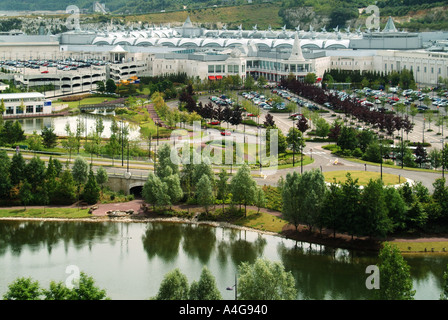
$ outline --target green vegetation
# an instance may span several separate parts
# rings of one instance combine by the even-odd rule
[[[403,258],[399,251],[395,246],[385,243],[379,254],[379,266],[378,266],[381,277],[379,289],[374,291],[378,300],[414,300],[415,290],[413,290],[413,285],[409,266]]]
[[[239,269],[237,283],[238,300],[295,300],[298,294],[295,284],[294,278],[291,272],[287,272],[281,262],[274,262],[264,259],[259,258],[253,263],[243,262],[239,265]],[[161,283],[157,295],[150,299],[155,300],[222,300],[222,297],[217,287],[215,278],[205,266],[202,270],[199,281],[194,281],[189,285],[187,277],[177,268],[167,273]],[[180,314],[184,311],[181,307]]]
[[[33,218],[60,218],[67,219],[86,218],[90,218],[91,214],[88,213],[88,209],[68,208],[59,208],[50,207],[46,208],[35,208],[19,209],[21,208],[13,209],[0,209],[0,217],[10,217]]]
[[[325,181],[328,182],[344,183],[347,178],[347,173],[350,173],[351,177],[356,180],[359,185],[367,185],[370,180],[375,180],[380,179],[380,173],[376,172],[364,171],[348,171],[342,170],[340,171],[332,171],[323,173],[325,178]],[[401,179],[398,175],[383,173],[382,179],[384,185],[396,185],[405,181],[405,179]]]
[[[73,287],[68,287],[62,282],[57,282],[51,281],[48,289],[41,288],[39,282],[35,281],[31,278],[18,278],[8,286],[8,291],[3,296],[3,300],[109,300],[106,294],[106,291],[97,287],[93,278],[82,272],[81,272],[78,279],[74,279]]]

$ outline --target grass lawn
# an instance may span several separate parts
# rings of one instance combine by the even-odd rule
[[[68,208],[45,208],[45,214],[44,209],[40,209],[30,208],[26,210],[22,207],[11,209],[0,209],[0,217],[13,217],[36,218],[86,218],[92,216],[88,213],[88,209]]]
[[[346,175],[349,171],[354,180],[358,178],[358,185],[366,185],[371,179],[373,180],[380,179],[380,173],[376,172],[362,171],[350,171],[342,170],[340,171],[332,171],[324,173],[325,181],[328,182],[333,182],[335,177],[337,183],[344,183],[346,180]],[[400,179],[398,175],[383,173],[383,181],[384,185],[393,185],[406,182],[407,181],[403,178]]]
[[[246,218],[245,216],[233,222],[236,225],[248,227],[264,231],[279,233],[281,232],[284,225],[289,223],[282,219],[267,213],[252,211],[248,210]]]
[[[355,158],[349,157],[341,157],[344,159],[353,162],[359,163],[376,166],[380,167],[380,163],[378,163],[370,162]],[[420,168],[403,167],[403,170],[416,171],[426,172],[430,172],[432,173],[437,172],[436,170]],[[401,166],[383,163],[383,167],[385,167],[397,169],[401,169]]]
[[[89,97],[91,98],[86,98],[79,101],[77,101],[63,102],[59,100],[54,102],[53,105],[68,105],[70,109],[74,109],[78,107],[80,105],[95,104],[99,104],[105,101],[106,100],[108,101],[115,100],[118,98],[108,97]]]
[[[397,246],[398,249],[403,253],[425,253],[425,248],[427,252],[432,252],[433,249],[435,253],[436,252],[444,252],[444,247],[446,252],[448,252],[448,242],[403,242],[393,241],[388,243]]]

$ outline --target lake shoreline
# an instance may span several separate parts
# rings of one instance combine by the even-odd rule
[[[286,239],[314,244],[327,246],[332,248],[336,248],[368,252],[378,252],[378,245],[367,244],[364,240],[354,240],[348,243],[345,239],[320,236],[305,230],[300,230],[300,232],[291,232],[291,228],[286,225],[280,233],[242,226],[222,221],[200,221],[193,219],[174,217],[152,217],[137,215],[133,217],[129,216],[123,217],[95,216],[87,218],[59,218],[17,217],[1,217],[0,221],[31,221],[54,222],[88,222],[95,223],[110,222],[133,223],[174,223],[204,225],[214,227],[228,228],[256,232],[260,234],[274,236]]]
[[[321,231],[310,232],[306,226],[300,225],[296,231],[294,226],[286,223],[281,232],[268,231],[250,227],[238,225],[223,221],[216,221],[206,220],[200,221],[194,218],[187,218],[156,216],[139,213],[134,215],[111,217],[107,215],[93,215],[89,217],[67,218],[53,217],[0,217],[0,221],[31,221],[54,222],[88,222],[95,223],[110,222],[133,223],[174,223],[204,225],[214,227],[229,228],[233,229],[251,231],[266,235],[270,235],[286,239],[331,247],[336,248],[366,252],[373,252],[378,253],[384,242],[394,242],[402,245],[414,242],[428,243],[438,242],[445,243],[448,248],[448,238],[444,237],[436,237],[432,235],[415,238],[409,237],[405,238],[389,237],[386,239],[370,239],[367,237],[355,237],[345,234],[336,233],[335,238],[331,230],[324,229]],[[431,251],[430,247],[425,251],[411,251],[407,248],[399,250],[404,254],[446,254],[448,251]]]

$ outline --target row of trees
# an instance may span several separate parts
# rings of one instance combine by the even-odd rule
[[[318,170],[305,171],[302,175],[295,172],[287,174],[285,179],[280,179],[279,184],[283,200],[282,211],[283,217],[297,228],[299,224],[307,225],[310,231],[314,228],[322,229],[327,228],[332,230],[335,236],[336,232],[347,233],[352,236],[384,237],[395,232],[416,232],[440,230],[448,221],[448,189],[445,185],[445,179],[437,179],[434,183],[434,192],[431,196],[428,189],[419,182],[411,186],[407,183],[398,188],[384,186],[381,180],[372,180],[362,189],[348,173],[345,183],[333,183],[327,187],[322,173]]]
[[[164,144],[159,150],[157,154],[157,161],[155,167],[155,173],[150,172],[147,180],[143,188],[142,195],[146,202],[152,205],[154,209],[170,207],[174,204],[184,201],[190,203],[196,203],[203,206],[207,214],[211,205],[215,205],[217,200],[223,204],[230,199],[233,204],[245,205],[245,214],[247,211],[247,205],[256,204],[259,208],[265,205],[264,191],[256,185],[255,181],[250,174],[250,169],[245,163],[232,178],[229,185],[228,181],[229,177],[227,171],[222,169],[216,180],[212,167],[210,159],[206,156],[198,154],[195,150],[191,150],[188,154],[187,145],[182,148],[182,159],[177,156],[176,152],[171,152],[171,148],[168,144]],[[184,163],[180,171],[178,163]]]
[[[46,205],[50,204],[65,205],[73,204],[78,199],[82,199],[91,204],[96,203],[99,199],[102,186],[107,182],[108,178],[107,172],[104,168],[100,167],[94,176],[93,170],[82,157],[77,157],[71,170],[67,166],[64,170],[62,163],[57,159],[50,157],[47,167],[44,161],[37,156],[26,162],[21,153],[16,153],[10,158],[5,151],[0,151],[0,197],[4,204],[20,202],[25,206],[32,204],[35,205]]]
[[[295,79],[289,78],[282,80],[282,86],[287,88],[294,93],[320,104],[328,102],[332,105],[335,111],[344,113],[346,117],[349,115],[375,128],[386,131],[388,135],[392,136],[395,131],[399,131],[403,129],[408,135],[413,129],[414,124],[412,123],[407,115],[403,117],[370,109],[363,106],[360,102],[353,99],[347,99],[341,100],[340,97],[335,94],[326,92],[322,89],[313,85],[303,83]]]
[[[406,69],[399,71],[392,71],[387,73],[377,71],[357,70],[347,70],[333,69],[325,72],[323,78],[323,83],[331,87],[335,83],[348,83],[363,87],[370,87],[374,89],[383,89],[383,90],[389,86],[399,86],[403,89],[415,89],[416,87],[413,72]]]

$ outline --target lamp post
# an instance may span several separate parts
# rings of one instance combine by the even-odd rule
[[[383,149],[382,140],[380,143],[380,153],[381,157],[380,162],[380,176],[382,182],[382,173],[383,169],[382,171],[383,157]],[[403,161],[405,159],[402,159],[402,163]]]
[[[235,300],[237,300],[237,276],[235,273],[235,284],[226,288],[226,290],[231,291],[233,291],[233,288],[235,288]]]
[[[121,137],[122,153],[121,151],[122,155],[122,168],[124,165],[124,143],[123,126],[123,120],[119,121],[121,122]]]
[[[303,136],[301,136],[301,146],[300,144],[301,150],[301,174],[303,174]]]
[[[292,146],[293,146],[292,150],[293,148],[293,168],[295,165],[295,142],[294,140]],[[293,133],[292,131],[293,135],[293,138],[295,138],[295,129],[294,131],[295,125],[295,120],[293,117],[293,127],[292,125]]]

